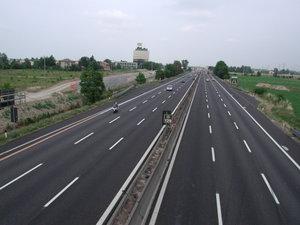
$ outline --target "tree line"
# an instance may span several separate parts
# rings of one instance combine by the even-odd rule
[[[185,71],[190,70],[190,68],[188,68],[188,60],[185,59],[180,62],[181,61],[176,60],[171,64],[167,64],[163,67],[165,68],[159,68],[156,72],[155,78],[158,80],[163,80],[163,79],[172,77],[182,73]]]

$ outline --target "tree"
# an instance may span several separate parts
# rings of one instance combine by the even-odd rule
[[[160,69],[156,70],[156,72],[155,79],[159,80],[163,80],[165,77],[164,71]]]
[[[188,68],[189,61],[185,59],[181,61],[182,66],[184,70],[187,70]]]
[[[166,64],[164,72],[166,78],[168,78],[176,75],[176,66],[173,64]]]
[[[258,70],[256,75],[258,76],[261,76],[261,72],[259,71]]]
[[[31,63],[29,59],[27,58],[26,57],[24,63],[22,63],[22,67],[26,69],[31,69],[32,65],[31,67]]]
[[[5,53],[1,53],[0,51],[0,69],[8,69],[9,67],[9,63],[7,55]]]
[[[137,79],[135,79],[138,84],[142,84],[146,82],[146,79],[143,73],[139,72],[139,73],[136,78]]]
[[[89,58],[90,57],[84,56],[80,58],[79,62],[79,66],[82,68],[87,68],[89,64]]]
[[[175,75],[177,75],[183,72],[182,65],[180,61],[176,60],[174,61],[175,71]]]
[[[276,77],[278,76],[278,72],[279,72],[278,68],[274,68],[274,69],[273,73],[274,71],[273,76]]]
[[[217,62],[217,63],[214,69],[214,74],[222,79],[228,79],[229,77],[228,67],[224,61],[221,61]]]
[[[80,84],[81,88],[81,92],[87,100],[88,102],[93,103],[101,99],[104,91],[105,91],[105,86],[103,80],[103,74],[100,72],[95,70],[92,66],[88,66],[82,73],[80,79],[81,79]]]
[[[21,69],[21,65],[17,60],[13,59],[10,64],[10,68],[13,69]]]
[[[108,63],[110,67],[111,71],[112,70],[113,64],[111,60],[109,59],[105,59],[104,62]]]
[[[99,70],[100,69],[100,65],[95,59],[93,55],[90,58],[85,56],[80,58],[79,63],[79,67],[82,68],[88,68],[90,66],[94,68],[95,70]]]

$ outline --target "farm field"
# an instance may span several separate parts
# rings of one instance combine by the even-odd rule
[[[293,79],[279,78],[268,76],[259,76],[261,77],[253,76],[246,76],[238,75],[239,87],[250,92],[254,92],[254,89],[261,85],[266,89],[267,93],[270,93],[278,96],[278,95],[282,96],[290,102],[292,106],[294,111],[294,115],[288,115],[284,113],[284,110],[279,111],[281,112],[275,111],[273,112],[275,117],[278,117],[283,120],[287,122],[292,126],[296,128],[300,129],[300,80]],[[279,86],[282,89],[288,89],[286,90],[278,90],[275,88]],[[269,83],[270,87],[267,87]]]

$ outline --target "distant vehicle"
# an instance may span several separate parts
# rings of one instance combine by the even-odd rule
[[[209,79],[206,79],[206,82],[209,82]]]
[[[181,83],[185,83],[186,81],[185,80],[181,80]]]
[[[168,85],[166,89],[168,91],[172,91],[173,89],[173,85]]]
[[[119,106],[116,101],[115,103],[112,109],[113,109],[113,113],[117,113],[119,110]]]

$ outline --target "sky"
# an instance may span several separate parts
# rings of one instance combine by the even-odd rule
[[[111,59],[132,61],[133,51],[139,41],[150,50],[150,60],[163,63],[169,63],[175,60],[188,59],[191,65],[200,66],[213,65],[219,60],[223,60],[229,65],[234,66],[249,65],[255,68],[262,68],[271,69],[275,67],[300,70],[300,0],[109,0],[105,1],[99,0],[0,0],[0,52],[4,52],[11,58],[39,57],[52,54],[57,59],[69,58],[78,59],[82,56],[93,56],[98,60]]]

